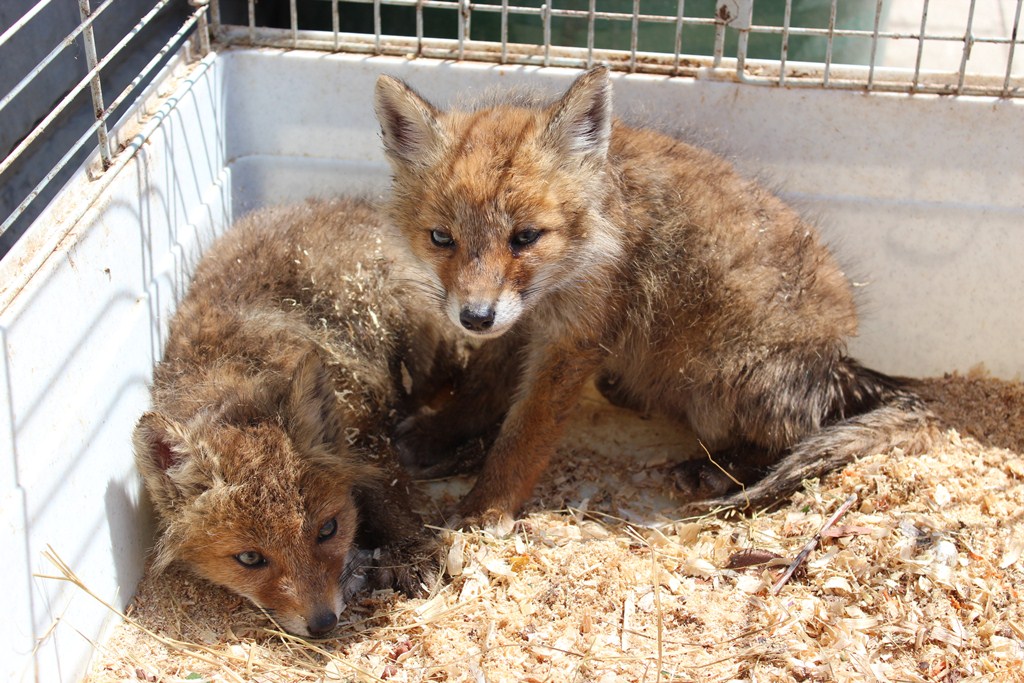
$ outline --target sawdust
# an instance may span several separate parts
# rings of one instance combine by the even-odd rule
[[[450,533],[449,579],[428,599],[412,600],[381,592],[350,605],[332,639],[308,643],[281,633],[244,601],[177,570],[144,580],[123,624],[97,655],[89,681],[566,681],[899,681],[1024,680],[1024,607],[1017,590],[1024,584],[1024,384],[991,379],[977,374],[926,380],[920,389],[943,420],[944,437],[925,456],[875,455],[806,487],[772,511],[746,518],[676,520],[668,472],[674,462],[698,449],[692,438],[671,424],[624,413],[592,395],[584,401],[559,456],[512,538],[496,539],[478,534]],[[856,494],[856,503],[824,536],[801,570],[773,596],[769,589],[788,563],[850,494]],[[466,489],[466,481],[428,484],[440,510]],[[765,565],[726,570],[741,550],[740,565],[751,556],[781,559]]]

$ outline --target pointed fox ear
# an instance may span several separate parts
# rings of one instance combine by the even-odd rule
[[[314,349],[305,354],[299,362],[294,373],[286,402],[284,415],[288,431],[295,443],[306,448],[313,448],[325,444],[333,444],[340,439],[342,429],[333,380],[318,354]]]
[[[386,154],[393,163],[404,163],[418,165],[427,165],[435,149],[445,139],[437,119],[438,111],[401,80],[382,74],[377,81],[375,91],[375,111],[381,126],[382,136]]]
[[[136,427],[133,438],[137,462],[145,475],[146,470],[163,473],[182,459],[187,448],[184,429],[176,422],[158,412],[147,412],[142,415]]]
[[[187,432],[183,426],[170,418],[158,412],[146,412],[140,419],[133,433],[133,442],[136,464],[152,501],[159,510],[166,510],[172,508],[191,491],[187,482],[180,481],[179,472],[173,476],[168,471],[195,452]]]
[[[611,88],[606,67],[598,66],[579,76],[566,93],[555,105],[545,133],[545,141],[565,154],[599,157],[604,157],[607,153],[611,133],[612,113]]]

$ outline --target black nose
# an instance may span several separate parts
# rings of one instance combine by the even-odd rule
[[[460,314],[460,321],[465,328],[472,331],[483,331],[492,327],[494,322],[494,309],[490,306],[472,308],[467,306],[463,308]]]
[[[338,623],[338,618],[336,613],[332,611],[324,611],[311,617],[307,621],[307,628],[312,636],[319,636],[327,633],[333,629]]]

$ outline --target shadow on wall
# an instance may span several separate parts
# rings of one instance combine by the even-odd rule
[[[114,561],[115,580],[119,590],[120,601],[118,607],[123,610],[134,595],[136,587],[148,561],[149,551],[153,546],[155,538],[156,522],[152,505],[142,486],[140,477],[133,472],[127,480],[111,479],[104,494],[104,503]],[[139,547],[147,549],[142,556],[137,551]]]

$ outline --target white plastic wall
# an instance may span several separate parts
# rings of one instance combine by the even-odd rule
[[[237,50],[211,57],[195,68],[148,126],[149,136],[98,201],[87,177],[81,176],[0,266],[0,494],[3,505],[1,584],[9,588],[9,612],[0,629],[0,674],[9,680],[72,681],[80,677],[92,646],[83,636],[98,638],[108,615],[104,609],[72,586],[33,575],[54,573],[40,553],[51,545],[93,591],[120,607],[127,603],[140,575],[152,528],[131,463],[130,431],[146,404],[146,383],[162,346],[168,319],[202,248],[237,215],[262,205],[337,192],[384,191],[388,182],[371,105],[374,80],[381,71],[399,75],[441,106],[497,88],[529,87],[556,94],[574,77],[572,71],[264,50]],[[1024,275],[1019,265],[1024,252],[1024,102],[756,88],[724,83],[615,75],[615,103],[621,115],[665,129],[680,130],[734,159],[743,170],[762,175],[816,218],[863,291],[863,326],[852,352],[880,370],[929,376],[984,363],[997,376],[1018,377],[1024,369]],[[94,204],[73,227],[60,220],[86,201]]]
[[[135,591],[152,538],[152,516],[141,499],[128,436],[148,400],[147,385],[166,333],[166,316],[187,285],[189,265],[229,219],[220,63],[213,59],[195,68],[171,99],[129,140],[136,152],[97,201],[88,173],[79,174],[0,265],[0,380],[0,462],[3,491],[0,584],[7,592],[4,619],[0,620],[0,679],[50,682],[79,680],[111,616],[109,610],[69,583],[35,576],[58,574],[42,554],[50,547],[101,598],[123,609]],[[69,225],[66,218],[92,203],[83,219]]]

